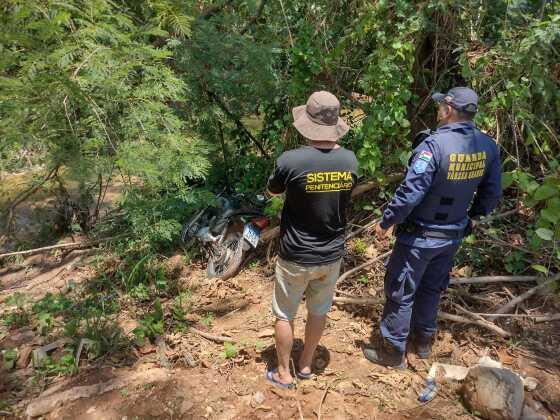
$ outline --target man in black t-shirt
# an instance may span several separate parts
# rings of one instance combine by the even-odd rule
[[[346,209],[351,197],[351,192],[357,181],[358,164],[354,153],[337,145],[336,141],[346,134],[349,128],[340,117],[340,104],[336,97],[328,92],[314,92],[305,105],[293,109],[294,125],[310,144],[284,153],[278,158],[275,170],[268,182],[268,191],[274,195],[286,193],[281,221],[279,258],[276,268],[276,278],[272,306],[273,313],[276,318],[275,335],[279,369],[267,372],[267,380],[276,385],[287,389],[294,382],[289,367],[289,360],[293,342],[293,320],[304,294],[308,311],[303,353],[296,367],[296,375],[302,379],[310,379],[313,356],[323,331],[327,313],[330,309],[344,251],[346,219]]]

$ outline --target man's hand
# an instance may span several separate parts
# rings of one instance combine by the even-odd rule
[[[393,226],[392,226],[387,229],[383,229],[379,223],[375,225],[375,235],[378,240],[379,240],[383,239],[392,235],[393,230]]]

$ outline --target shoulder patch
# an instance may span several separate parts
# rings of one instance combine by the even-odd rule
[[[428,164],[428,161],[418,158],[415,162],[413,168],[413,169],[416,174],[420,174],[425,172],[427,168]]]
[[[424,150],[422,151],[421,151],[418,157],[419,160],[424,160],[422,161],[428,162],[432,159],[433,155],[431,152]]]

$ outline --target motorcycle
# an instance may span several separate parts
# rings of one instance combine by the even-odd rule
[[[217,198],[218,202],[218,207],[211,206],[201,210],[185,223],[182,230],[181,239],[185,247],[197,241],[201,246],[207,259],[207,274],[209,278],[227,279],[236,275],[241,267],[244,254],[258,246],[261,233],[269,224],[269,220],[263,213],[267,201],[264,195],[257,195],[255,199],[242,194],[227,196],[219,194]]]

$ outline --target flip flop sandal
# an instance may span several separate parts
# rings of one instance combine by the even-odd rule
[[[312,373],[304,373],[300,371],[297,371],[296,374],[297,378],[303,380],[308,380],[312,379],[315,375]]]
[[[293,382],[289,384],[283,383],[275,379],[273,375],[276,371],[274,370],[267,370],[266,373],[266,378],[272,385],[285,389],[293,389],[295,388],[295,384]]]

